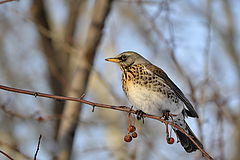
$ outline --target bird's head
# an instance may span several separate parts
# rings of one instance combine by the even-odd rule
[[[125,68],[129,67],[133,65],[141,64],[150,63],[149,61],[148,61],[143,57],[137,53],[132,51],[128,51],[124,52],[120,54],[113,58],[108,58],[104,60],[112,62],[119,64],[121,68]]]

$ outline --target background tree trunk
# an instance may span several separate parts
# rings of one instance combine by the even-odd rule
[[[86,92],[89,77],[92,67],[97,48],[99,46],[105,22],[111,8],[111,4],[112,0],[103,0],[99,1],[96,1],[93,8],[93,12],[86,40],[83,46],[84,46],[83,50],[79,52],[75,59],[72,64],[74,69],[71,85],[67,94],[68,96],[73,97],[79,97],[83,96]],[[57,160],[65,160],[70,159],[73,145],[74,137],[77,127],[80,116],[81,108],[81,104],[74,102],[67,101],[64,107],[63,116],[69,118],[65,119],[62,119],[59,130],[58,137],[57,139],[60,147],[59,153],[57,155]]]

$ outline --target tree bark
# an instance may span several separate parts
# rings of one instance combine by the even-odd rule
[[[67,95],[73,97],[81,97],[85,92],[88,84],[88,80],[97,48],[99,45],[102,35],[105,22],[108,15],[110,11],[111,7],[112,0],[96,0],[93,9],[92,19],[91,22],[85,43],[85,48],[77,55],[76,59],[73,64],[75,67],[74,74],[69,91]],[[71,156],[74,138],[78,122],[80,115],[81,108],[81,104],[74,102],[66,102],[63,113],[63,117],[68,117],[63,119],[62,120],[60,125],[59,132],[57,138],[60,147],[56,159],[61,160],[66,160],[71,159]]]
[[[59,53],[54,45],[54,42],[50,34],[53,32],[49,22],[49,16],[46,9],[45,2],[44,0],[34,0],[33,2],[32,0],[31,10],[32,16],[38,32],[39,34],[39,43],[43,53],[45,55],[47,63],[48,63],[49,75],[49,80],[51,88],[53,93],[56,94],[64,95],[64,91],[65,75],[64,66],[67,65],[64,57],[64,54]],[[56,114],[61,114],[63,109],[64,103],[55,102],[53,112]],[[57,120],[56,129],[57,131],[58,129],[58,122]]]

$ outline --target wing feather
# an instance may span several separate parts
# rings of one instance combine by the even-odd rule
[[[183,93],[174,83],[163,70],[152,64],[145,64],[146,68],[164,80],[168,86],[172,89],[181,101],[184,102],[184,103],[187,108],[186,112],[188,116],[195,117],[199,118],[198,117],[198,115],[194,108],[190,102],[185,96]]]

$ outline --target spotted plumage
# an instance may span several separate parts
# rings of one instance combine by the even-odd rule
[[[175,123],[181,127],[189,134],[193,137],[198,144],[202,147],[201,143],[196,137],[189,127],[185,121],[186,116],[196,117],[199,118],[194,108],[189,101],[182,92],[171,80],[163,70],[152,64],[142,56],[134,52],[123,52],[114,58],[110,58],[105,60],[118,63],[122,71],[122,87],[129,100],[133,106],[146,113],[159,116],[166,112],[166,111],[176,115],[173,119],[174,123]],[[196,145],[192,143],[190,139],[185,135],[175,128],[174,129],[182,145],[187,152],[192,152],[197,150]]]

